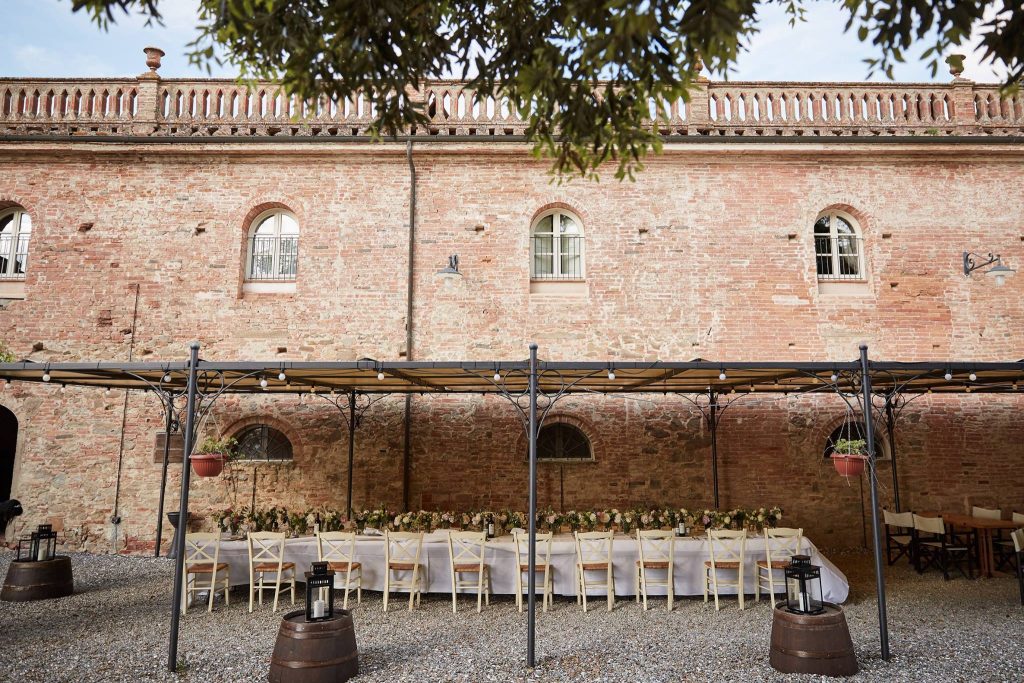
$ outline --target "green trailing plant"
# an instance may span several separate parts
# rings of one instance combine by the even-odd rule
[[[0,342],[0,363],[6,363],[15,362],[16,359],[14,354],[12,353],[4,342]]]
[[[838,456],[853,455],[867,455],[866,440],[862,439],[839,439],[834,443],[833,450],[833,454]]]
[[[220,454],[225,456],[230,460],[237,457],[237,440],[233,437],[221,438],[207,437],[200,443],[195,452],[201,454]]]

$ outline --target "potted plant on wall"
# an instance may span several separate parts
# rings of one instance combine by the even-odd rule
[[[863,473],[868,456],[865,439],[840,439],[835,442],[831,458],[836,471],[844,477],[852,477],[859,476]]]
[[[217,476],[222,472],[225,462],[233,457],[237,441],[232,437],[217,439],[213,437],[207,437],[190,457],[193,469],[198,477],[212,477]]]

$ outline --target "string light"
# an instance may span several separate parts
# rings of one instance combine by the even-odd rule
[[[977,380],[977,376],[976,373],[973,372],[969,374],[969,380],[972,381],[972,382]]]
[[[51,380],[51,376],[48,372],[44,372],[42,376],[42,381],[44,382],[48,382]]]
[[[163,376],[162,381],[166,383],[168,383],[172,380],[170,373],[165,373]]]
[[[268,386],[268,382],[264,376],[263,378],[261,378],[259,383],[262,389],[266,390]]]
[[[62,384],[60,386],[60,393],[65,393],[66,389],[66,385]]]
[[[952,375],[950,372],[946,372],[944,376],[944,379],[947,381],[951,381],[952,379]]]
[[[613,370],[610,369],[608,372],[608,379],[611,380],[615,380],[616,376]]]
[[[718,378],[723,381],[727,379],[727,376],[723,369],[723,371],[719,374]]]
[[[377,378],[379,381],[383,381],[385,379],[385,375],[383,371],[379,371],[377,374]]]
[[[838,376],[836,373],[832,373],[830,377],[830,378],[832,382],[836,382],[838,380]]]
[[[284,371],[281,371],[278,375],[278,380],[281,381],[286,381],[287,377]]]
[[[496,382],[500,382],[502,378],[500,372],[496,371],[492,379]]]

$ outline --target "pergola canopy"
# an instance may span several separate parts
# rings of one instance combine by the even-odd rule
[[[197,368],[200,391],[223,391],[229,393],[300,393],[312,391],[379,393],[520,393],[528,391],[529,361],[491,361],[391,362],[367,359],[356,361],[253,361],[239,362],[199,361]],[[860,362],[724,362],[697,360],[688,362],[642,361],[608,362],[539,362],[538,390],[543,393],[679,393],[734,392],[803,393],[823,390],[858,391]],[[874,392],[924,393],[1014,392],[1024,385],[1024,362],[871,362],[869,367]],[[188,373],[188,362],[94,362],[56,363],[24,361],[0,364],[0,380],[32,382],[117,389],[185,391]]]

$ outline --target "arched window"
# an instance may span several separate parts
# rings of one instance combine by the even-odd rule
[[[819,280],[864,280],[866,276],[864,265],[863,241],[858,224],[852,216],[841,211],[831,210],[819,214],[814,226],[814,236],[817,276]]]
[[[578,217],[564,210],[558,209],[540,214],[531,228],[531,278],[535,280],[583,280],[585,276],[584,265],[584,240],[581,222]]]
[[[282,210],[273,210],[261,214],[253,223],[248,239],[246,280],[253,282],[291,282],[296,279],[297,271],[299,229],[297,221],[291,214]]]
[[[823,455],[825,459],[829,459],[835,451],[835,444],[841,440],[866,440],[866,428],[861,421],[848,421],[836,427],[826,440]],[[879,433],[879,425],[875,423],[875,443],[877,460],[885,460],[888,456],[888,450],[887,445]]]
[[[255,424],[245,428],[236,435],[238,459],[244,461],[291,461],[293,457],[292,445],[288,438],[279,430],[264,424]]]
[[[0,212],[0,280],[23,280],[27,271],[29,243],[32,225],[30,216],[19,207]]]
[[[537,446],[537,460],[572,461],[588,461],[593,459],[591,444],[588,438],[579,428],[567,423],[554,423],[542,427],[538,435]]]

